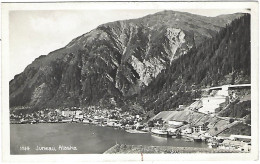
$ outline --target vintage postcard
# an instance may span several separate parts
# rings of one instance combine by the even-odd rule
[[[258,2],[252,2],[64,2],[66,3],[2,3],[2,111],[2,157],[4,162],[71,161],[75,162],[92,161],[167,161],[190,160],[258,160],[258,123],[259,119],[258,94]]]

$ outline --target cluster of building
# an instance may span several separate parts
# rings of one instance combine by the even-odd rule
[[[10,113],[10,123],[17,124],[23,124],[32,123],[30,124],[38,123],[51,122],[49,123],[60,122],[63,118],[61,114],[59,109],[50,109],[48,108],[46,109],[31,113],[27,113],[23,114],[21,111],[19,114],[14,113]]]
[[[46,109],[38,111],[33,113],[28,114],[24,114],[20,113],[18,114],[10,113],[10,122],[15,124],[23,124],[30,123],[28,124],[41,123],[66,123],[73,122],[91,124],[103,126],[108,126],[126,129],[140,129],[143,125],[143,120],[144,122],[143,116],[130,114],[130,112],[123,112],[120,108],[112,109],[101,109],[95,106],[91,106],[83,109],[76,107],[61,109]]]
[[[94,107],[89,107],[87,112],[83,114],[82,122],[85,123],[93,124],[103,126],[107,126],[120,128],[127,129],[137,128],[141,127],[142,124],[143,126],[143,117],[140,115],[133,115],[128,112],[123,112],[120,108],[111,110],[107,109],[97,109]]]

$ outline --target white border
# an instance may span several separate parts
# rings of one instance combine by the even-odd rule
[[[4,162],[49,162],[61,162],[65,161],[73,163],[86,161],[91,162],[100,162],[105,161],[109,162],[116,161],[140,161],[142,157],[138,154],[132,155],[123,154],[119,155],[81,154],[71,155],[64,154],[60,155],[10,155],[10,136],[9,113],[9,83],[8,79],[9,67],[9,48],[8,50],[9,44],[8,22],[9,18],[8,12],[11,10],[72,10],[101,9],[105,10],[118,9],[160,9],[164,10],[185,9],[238,9],[251,8],[251,41],[252,45],[251,50],[251,66],[252,102],[252,152],[244,154],[176,154],[172,155],[168,154],[163,155],[159,154],[144,154],[144,161],[183,161],[198,160],[202,161],[209,160],[254,160],[258,159],[258,114],[258,83],[258,42],[258,2],[93,2],[81,3],[77,2],[71,3],[67,3],[6,3],[2,4],[2,74],[2,108],[2,157]]]

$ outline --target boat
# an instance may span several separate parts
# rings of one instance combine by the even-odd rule
[[[162,129],[152,129],[151,131],[153,135],[159,136],[162,137],[166,137],[167,138],[169,136],[167,131]]]

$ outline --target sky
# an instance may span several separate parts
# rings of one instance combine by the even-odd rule
[[[46,55],[50,52],[65,46],[73,39],[94,29],[101,24],[102,24],[119,20],[138,18],[161,11],[163,10],[48,10],[15,10],[9,12],[9,47],[10,63],[9,80],[13,79],[14,75],[21,73],[25,68],[28,65],[36,58],[41,55]],[[207,16],[215,16],[223,14],[229,14],[239,12],[247,12],[243,10],[203,10],[181,10],[179,11],[189,12],[195,14]]]

